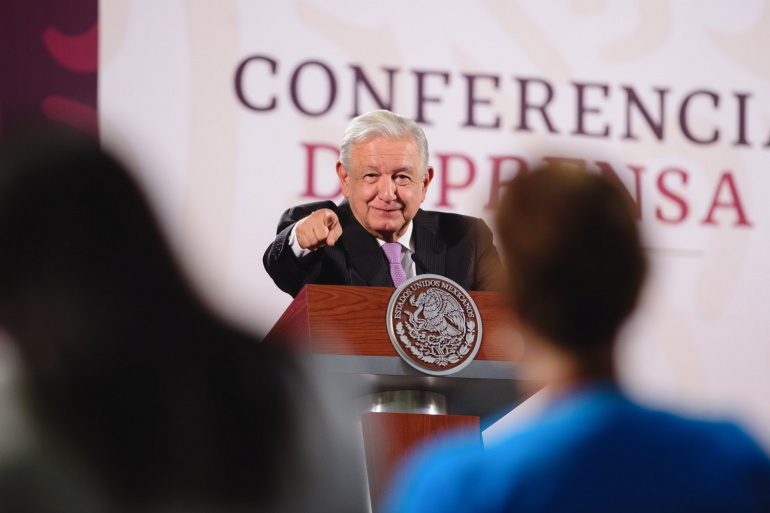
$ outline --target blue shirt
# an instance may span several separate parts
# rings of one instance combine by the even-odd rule
[[[494,447],[484,448],[458,440],[418,455],[401,474],[385,507],[386,513],[486,513],[509,512],[611,513],[720,512],[731,513],[770,512],[770,459],[746,433],[731,423],[689,419],[669,413],[647,409],[632,402],[611,385],[597,385],[582,389],[558,399],[535,421]]]

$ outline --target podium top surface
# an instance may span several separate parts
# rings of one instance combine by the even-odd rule
[[[332,285],[307,285],[297,296],[267,336],[266,341],[281,340],[295,349],[323,355],[376,356],[398,356],[387,332],[386,313],[389,301],[395,289],[390,287],[363,287]],[[475,359],[508,362],[521,361],[522,348],[501,295],[491,292],[469,291],[480,312],[484,330],[481,345]]]

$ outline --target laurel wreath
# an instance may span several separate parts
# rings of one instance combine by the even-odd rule
[[[395,327],[398,338],[405,347],[416,357],[423,362],[441,367],[457,363],[470,352],[476,337],[476,325],[474,321],[466,321],[466,336],[451,337],[447,343],[441,344],[447,340],[440,336],[422,333],[409,323],[407,326],[409,337],[405,331],[403,322],[398,322]],[[449,348],[452,353],[446,354],[445,348]],[[414,341],[414,345],[410,339],[410,335]]]

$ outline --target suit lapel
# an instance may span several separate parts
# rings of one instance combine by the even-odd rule
[[[420,209],[415,217],[413,221],[414,225],[413,232],[415,247],[417,273],[445,275],[445,266],[446,246],[444,242],[438,238],[438,223],[435,215],[432,215]],[[420,263],[424,265],[425,269],[421,269]]]
[[[367,232],[354,216],[348,202],[344,201],[339,207],[340,221],[344,233],[340,239],[343,245],[343,250],[349,253],[348,265],[352,267],[354,272],[369,286],[381,286],[392,287],[393,283],[391,278],[388,264],[385,256],[374,236]]]

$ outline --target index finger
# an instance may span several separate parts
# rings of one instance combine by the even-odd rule
[[[343,231],[338,221],[334,226],[329,228],[329,233],[326,238],[326,244],[329,246],[334,246],[335,242],[339,239],[343,232]]]

